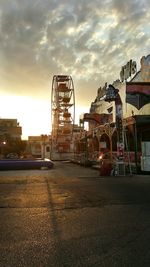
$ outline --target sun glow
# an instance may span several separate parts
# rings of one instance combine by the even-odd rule
[[[12,95],[13,96],[7,95],[3,96],[1,96],[0,115],[1,118],[12,118],[17,119],[19,123],[22,128],[22,139],[26,139],[29,137],[27,136],[46,134],[50,134],[51,128],[51,118],[50,101],[46,101],[33,98],[24,96]]]
[[[22,138],[23,140],[27,140],[29,135],[30,136],[37,136],[43,134],[47,134],[47,135],[51,134],[51,105],[50,101],[47,101],[34,98],[25,96],[12,95],[2,95],[1,97],[0,114],[0,118],[17,119],[17,120],[19,124],[22,128]],[[89,112],[89,107],[85,106],[76,106],[75,109],[75,124],[79,124],[79,119],[81,114]]]

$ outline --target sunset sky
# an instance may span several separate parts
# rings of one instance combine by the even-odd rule
[[[51,126],[50,115],[51,107],[51,88],[53,75],[62,74],[67,74],[72,76],[74,82],[76,103],[76,124],[79,120],[79,114],[89,110],[91,102],[95,99],[98,87],[103,86],[105,82],[111,83],[119,77],[121,66],[127,63],[131,59],[135,60],[139,64],[141,57],[146,56],[150,53],[150,0],[106,0],[104,1],[98,0],[5,0],[0,0],[0,97],[1,101],[0,106],[0,118],[17,118],[23,130],[23,139],[30,135],[50,134]]]

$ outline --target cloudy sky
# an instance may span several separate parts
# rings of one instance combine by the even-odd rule
[[[0,0],[0,96],[1,100],[0,109],[0,117],[17,118],[23,128],[23,137],[36,134],[49,133],[50,129],[51,91],[52,81],[53,75],[62,74],[67,74],[72,76],[74,82],[76,101],[76,123],[78,119],[79,112],[88,112],[91,102],[95,99],[98,87],[106,82],[110,83],[119,78],[121,66],[126,64],[131,58],[139,63],[142,56],[150,54],[150,0],[144,0],[81,0]]]

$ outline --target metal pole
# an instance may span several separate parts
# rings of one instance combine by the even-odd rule
[[[137,133],[136,120],[135,122],[134,130],[135,136],[134,140],[135,150],[135,161],[136,169],[136,173],[138,173],[138,169],[137,158],[137,149],[138,151],[137,146]]]
[[[106,94],[105,101],[109,102],[113,101],[115,102],[116,116],[116,120],[117,138],[117,152],[118,160],[117,164],[118,168],[118,174],[121,175],[125,175],[125,171],[124,156],[124,146],[123,129],[123,117],[122,102],[121,98],[119,94],[119,89],[114,88],[114,86],[110,84],[106,91]]]

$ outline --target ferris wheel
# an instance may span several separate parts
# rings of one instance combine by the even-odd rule
[[[52,129],[51,138],[52,142],[51,147],[52,152],[59,153],[69,153],[71,148],[71,144],[72,138],[75,119],[75,97],[73,81],[71,77],[72,76],[64,75],[56,75],[54,76],[53,77],[52,85],[51,100],[51,115]]]

